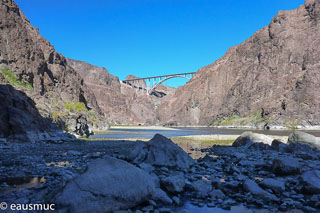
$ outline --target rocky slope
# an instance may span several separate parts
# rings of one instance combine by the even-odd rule
[[[55,121],[61,128],[79,133],[79,127],[88,125],[95,126],[104,126],[104,117],[93,93],[87,86],[83,84],[83,79],[73,68],[69,66],[65,57],[57,52],[51,44],[39,34],[38,29],[33,27],[13,0],[0,1],[0,74],[2,77],[0,79],[1,84],[10,84],[26,93],[35,103],[41,115]]]
[[[162,104],[158,112],[158,116],[162,124],[189,125],[262,125],[284,125],[290,127],[294,127],[298,125],[311,126],[320,124],[320,116],[319,112],[320,104],[320,62],[320,0],[307,0],[305,4],[294,10],[288,11],[280,11],[272,20],[270,24],[257,32],[250,38],[244,42],[229,49],[224,56],[212,64],[200,69],[190,82],[183,87],[179,88],[173,98],[167,99],[166,103]]]

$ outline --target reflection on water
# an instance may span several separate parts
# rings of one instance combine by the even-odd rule
[[[1,194],[6,193],[10,193],[14,190],[16,190],[18,191],[22,189],[28,189],[33,188],[40,185],[45,183],[46,181],[45,177],[12,177],[14,178],[9,178],[0,180],[0,188],[1,186],[0,192]]]

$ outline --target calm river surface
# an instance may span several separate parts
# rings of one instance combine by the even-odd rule
[[[174,130],[167,130],[145,129],[131,129],[119,128],[113,127],[109,133],[100,133],[89,137],[92,138],[97,138],[120,139],[137,138],[151,139],[154,135],[158,133],[163,135],[167,137],[174,137],[194,135],[211,135],[215,134],[228,135],[239,135],[246,131],[250,131],[254,132],[269,135],[288,136],[294,131],[290,130],[261,130],[239,129],[232,129],[210,128],[174,128]],[[302,130],[315,136],[320,137],[320,131],[314,130],[310,130],[308,131]]]

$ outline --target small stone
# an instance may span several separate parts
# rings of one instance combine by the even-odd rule
[[[178,206],[182,203],[181,202],[180,199],[176,196],[175,195],[172,199],[173,203]]]
[[[274,192],[279,193],[280,193],[285,190],[285,186],[284,182],[281,181],[276,179],[268,178],[266,179],[264,179],[261,183],[261,185],[265,188],[272,189]]]
[[[181,173],[180,175],[170,176],[167,177],[162,179],[161,182],[164,186],[167,191],[174,193],[179,193],[183,191],[185,186],[185,179]]]
[[[305,212],[317,212],[317,210],[316,209],[309,206],[304,206],[303,209]]]
[[[67,153],[70,155],[78,156],[82,155],[82,153],[78,151],[73,150],[69,150]]]
[[[165,172],[168,172],[170,170],[166,167],[161,167],[161,170]]]
[[[192,188],[195,192],[197,197],[203,198],[207,197],[209,193],[212,189],[211,183],[209,181],[203,180],[199,180],[192,183]]]
[[[213,203],[209,203],[208,202],[207,207],[212,208],[214,208],[216,205]]]
[[[151,172],[155,169],[154,168],[152,165],[144,163],[140,163],[142,164],[139,164],[139,167],[144,170],[150,173]]]
[[[147,212],[149,212],[153,210],[155,208],[151,205],[147,206],[143,208],[142,207],[142,211]]]
[[[219,190],[215,190],[211,191],[209,195],[213,198],[216,199],[220,199],[218,198],[223,199],[225,198],[225,195],[221,190],[217,189]]]
[[[152,198],[153,200],[158,201],[166,205],[171,205],[173,201],[168,196],[162,189],[158,188],[157,188],[155,192],[153,193]]]
[[[312,197],[311,195],[310,201],[317,202],[319,202],[319,197],[320,195],[313,195]]]
[[[247,177],[241,174],[237,175],[236,179],[240,181],[242,181],[246,179]]]
[[[265,199],[272,200],[278,200],[276,196],[262,189],[258,186],[258,184],[251,180],[246,180],[243,185],[245,190],[252,193],[254,196],[261,197]]]
[[[150,200],[148,201],[150,205],[155,206],[153,207],[157,206],[157,204],[154,200]]]
[[[171,211],[171,209],[167,208],[162,207],[164,208],[160,208],[157,210],[161,213],[170,213]]]

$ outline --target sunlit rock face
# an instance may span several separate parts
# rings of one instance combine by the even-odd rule
[[[253,36],[242,43],[229,49],[224,56],[212,64],[202,68],[198,72],[185,86],[179,88],[173,98],[169,99],[161,105],[158,111],[160,122],[164,124],[202,124],[209,125],[220,119],[228,118],[234,115],[242,117],[250,117],[254,114],[258,113],[258,118],[245,121],[250,125],[255,125],[260,122],[269,123],[275,125],[298,125],[311,126],[320,124],[320,116],[318,112],[320,105],[320,83],[320,36],[320,0],[310,0],[295,10],[287,11],[280,11],[271,21],[269,25],[256,32]]]

